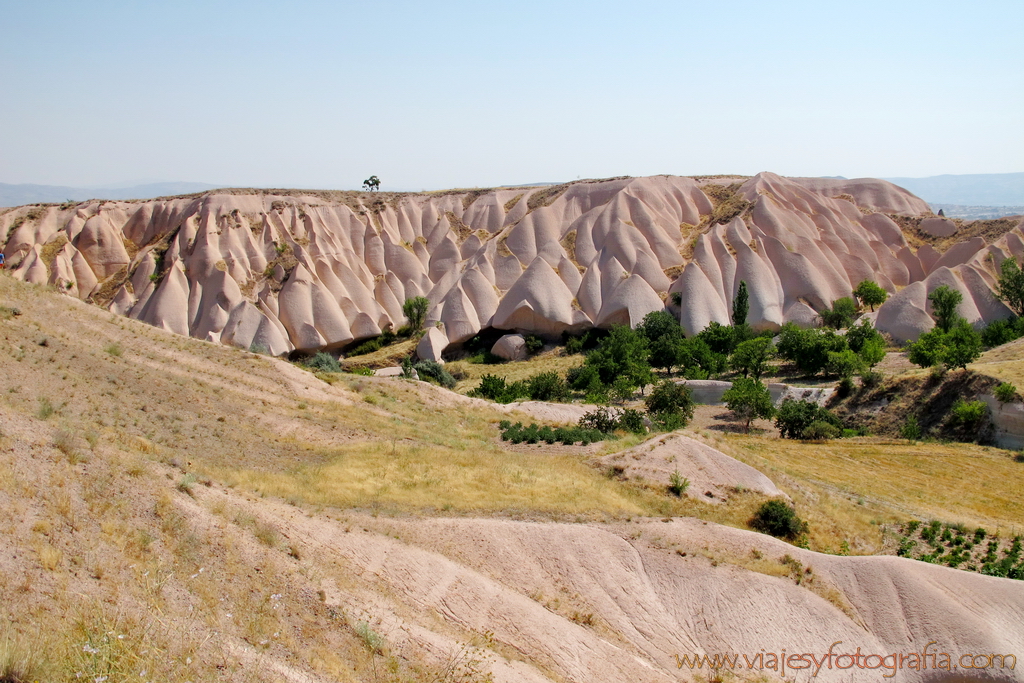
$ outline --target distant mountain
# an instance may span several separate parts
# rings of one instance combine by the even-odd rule
[[[1011,207],[1024,205],[1024,173],[998,174],[943,175],[921,178],[885,178],[885,179],[910,191],[931,204],[944,204],[977,207]]]
[[[142,199],[191,193],[214,189],[220,186],[203,183],[187,182],[158,182],[118,188],[89,188],[28,184],[0,184],[0,206],[11,207],[34,203],[49,203],[62,202],[70,200],[79,201],[90,199]]]

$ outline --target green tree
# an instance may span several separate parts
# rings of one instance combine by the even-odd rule
[[[695,336],[704,341],[708,346],[712,352],[721,354],[728,356],[734,350],[736,343],[735,333],[733,328],[716,322],[712,322]]]
[[[364,189],[371,191],[375,191],[379,189],[381,182],[379,178],[375,175],[371,175],[370,178],[363,181],[363,185]]]
[[[918,340],[908,347],[908,359],[913,363],[924,368],[930,367],[941,364],[944,360],[946,351],[946,333],[937,327],[932,330],[920,336]]]
[[[642,322],[636,326],[636,331],[648,340],[650,351],[649,361],[651,366],[658,368],[664,368],[666,372],[671,373],[672,368],[679,364],[680,352],[680,347],[684,338],[682,329],[675,317],[664,311],[653,311],[645,316]]]
[[[863,370],[864,362],[861,357],[850,349],[846,349],[838,352],[828,352],[828,359],[826,365],[826,370],[827,374],[837,376],[841,378],[849,378]]]
[[[746,282],[741,280],[739,284],[737,292],[732,305],[732,322],[734,326],[741,326],[746,324],[749,311],[749,296]]]
[[[770,419],[776,413],[769,391],[765,385],[758,380],[749,378],[740,378],[733,382],[731,388],[723,394],[723,400],[728,408],[741,420],[745,420],[745,431],[749,433],[750,424],[753,419],[758,418]]]
[[[654,387],[649,395],[645,400],[645,405],[652,421],[670,429],[676,429],[684,427],[693,417],[694,403],[691,390],[683,384],[678,384],[669,380],[664,380]]]
[[[829,329],[802,329],[790,322],[782,326],[778,348],[779,355],[795,364],[799,370],[808,374],[817,374],[824,370],[828,362],[828,353],[846,350],[848,346],[846,338]]]
[[[932,314],[936,321],[936,326],[944,332],[949,332],[955,325],[959,317],[957,309],[963,299],[962,293],[946,285],[942,285],[933,290],[928,296],[933,308]]]
[[[598,346],[586,356],[585,364],[596,369],[603,385],[611,386],[618,378],[626,378],[634,388],[640,388],[653,382],[654,377],[649,362],[649,344],[647,338],[625,325],[618,325],[613,327],[609,335],[602,340]]]
[[[414,333],[421,331],[423,327],[430,304],[429,299],[422,296],[418,296],[407,299],[403,305],[403,313],[407,318],[410,331]]]
[[[851,325],[856,314],[856,304],[853,299],[847,297],[843,297],[834,301],[832,308],[823,310],[820,314],[823,324],[834,329],[839,329],[848,327]]]
[[[1006,259],[1001,263],[999,276],[996,287],[996,295],[1019,317],[1024,315],[1024,273],[1019,266],[1015,258],[1011,257]]]
[[[863,342],[858,354],[867,366],[871,369],[885,358],[886,354],[886,346],[884,341],[879,334],[879,337],[869,339]]]
[[[862,304],[870,307],[871,311],[874,311],[875,306],[879,306],[887,300],[889,294],[882,287],[873,281],[869,280],[864,280],[859,283],[854,291],[854,295]]]
[[[646,315],[640,323],[636,326],[636,331],[645,337],[652,343],[664,336],[678,333],[682,334],[682,329],[674,316],[665,311],[652,311]]]
[[[677,327],[676,331],[665,334],[651,342],[649,361],[652,367],[664,368],[666,372],[671,373],[673,367],[682,365],[685,341],[681,329]]]
[[[961,319],[945,337],[945,351],[942,362],[950,370],[958,368],[966,369],[966,365],[978,359],[981,354],[982,343],[980,334],[965,320]]]
[[[727,360],[726,356],[713,352],[705,341],[697,337],[683,339],[679,347],[679,352],[677,364],[682,370],[687,378],[694,379],[706,379],[723,371]]]
[[[841,427],[841,422],[835,414],[811,401],[803,400],[786,399],[776,411],[775,424],[783,438],[799,439],[810,425],[816,422],[825,422],[837,428]]]
[[[885,357],[885,341],[881,334],[874,328],[869,320],[865,319],[858,324],[849,328],[846,335],[846,339],[850,349],[859,355],[868,366],[872,368]]]
[[[742,373],[744,378],[750,375],[759,380],[769,367],[774,351],[774,347],[771,339],[764,337],[757,337],[741,343],[737,346],[730,359],[731,366]]]

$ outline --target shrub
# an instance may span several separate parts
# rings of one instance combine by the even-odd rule
[[[820,314],[823,324],[829,327],[837,329],[846,328],[852,325],[856,312],[856,304],[853,299],[847,297],[843,297],[834,301],[832,308],[824,309]]]
[[[795,364],[800,371],[810,374],[816,374],[824,370],[829,360],[829,353],[843,351],[848,348],[847,339],[843,336],[837,335],[834,330],[801,329],[791,322],[782,326],[778,348],[779,355]]]
[[[961,398],[954,403],[948,419],[950,426],[955,429],[959,429],[965,432],[979,429],[982,425],[983,420],[987,417],[987,407],[983,401],[965,401]]]
[[[827,352],[827,359],[825,370],[828,375],[838,376],[842,378],[849,378],[863,371],[864,367],[864,362],[858,354],[849,349],[839,351],[831,351]]]
[[[839,428],[827,422],[819,420],[811,423],[803,431],[801,437],[805,440],[825,440],[839,438],[842,434]]]
[[[525,346],[528,354],[532,355],[537,353],[543,348],[544,344],[543,340],[534,335],[525,335],[524,339],[525,341]]]
[[[863,386],[868,388],[872,388],[881,384],[884,377],[881,372],[873,371],[869,371],[861,374],[861,378]]]
[[[485,398],[500,403],[509,403],[529,396],[527,385],[523,382],[506,383],[506,378],[487,374],[481,378],[480,386],[468,393],[472,396]]]
[[[578,425],[581,429],[598,431],[604,434],[609,434],[613,432],[618,425],[618,420],[609,408],[598,408],[583,415],[578,421]]]
[[[648,412],[651,416],[652,420],[666,428],[675,429],[683,427],[692,419],[694,410],[694,403],[691,390],[684,385],[666,380],[656,386],[645,400],[645,404]]]
[[[415,333],[422,330],[430,304],[429,299],[420,296],[407,299],[403,305],[403,313],[408,320],[408,324],[411,332]]]
[[[571,368],[566,372],[566,382],[571,389],[587,393],[591,391],[598,390],[603,387],[598,371],[595,367],[588,365],[584,365]]]
[[[629,432],[637,434],[643,434],[648,431],[644,423],[643,414],[638,410],[627,408],[621,412],[618,418],[618,426],[622,429]]]
[[[670,476],[670,482],[668,486],[669,492],[678,497],[681,497],[686,491],[691,483],[689,479],[682,477],[680,473],[676,469]]]
[[[1024,319],[1020,318],[1014,318],[1012,319],[1002,319],[994,321],[985,327],[981,332],[982,343],[989,348],[1004,344],[1024,336]]]
[[[840,398],[844,398],[850,395],[853,391],[855,387],[854,383],[851,377],[843,377],[837,385],[836,392]]]
[[[609,336],[603,339],[598,346],[586,356],[585,364],[596,369],[603,385],[609,385],[619,378],[627,378],[635,388],[644,386],[653,382],[653,374],[648,361],[649,351],[649,343],[646,338],[627,326],[620,325],[613,327]]]
[[[378,351],[383,347],[379,337],[364,342],[347,352],[346,356],[355,356],[364,355]]]
[[[995,398],[1001,403],[1009,403],[1015,401],[1017,397],[1017,388],[1011,383],[1003,382],[996,387],[994,391]]]
[[[424,360],[415,364],[414,368],[421,379],[435,382],[441,386],[448,389],[453,389],[456,384],[455,379],[444,368],[438,361]]]
[[[841,428],[841,422],[835,414],[811,401],[786,399],[778,409],[776,413],[775,425],[780,431],[781,437],[795,439],[803,438],[804,431],[814,422],[824,422],[838,429]]]
[[[349,373],[361,376],[372,376],[375,374],[373,369],[369,367],[353,367],[349,369]]]
[[[568,398],[569,394],[569,389],[565,382],[558,373],[552,371],[537,374],[530,378],[527,383],[529,395],[531,399],[541,401],[562,401]]]
[[[918,422],[915,416],[909,415],[900,429],[900,436],[905,439],[910,440],[917,440],[921,438],[921,430]]]
[[[322,372],[336,373],[342,371],[340,364],[331,354],[321,351],[305,361],[304,365],[311,370]]]
[[[805,531],[805,525],[796,514],[795,509],[781,500],[769,500],[761,505],[750,522],[750,526],[757,531],[786,539],[793,539]]]

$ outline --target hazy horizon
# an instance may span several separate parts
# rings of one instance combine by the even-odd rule
[[[765,170],[791,176],[902,177],[1019,172],[1024,149],[1020,112],[1024,103],[1024,61],[1013,39],[1024,15],[1022,3],[862,3],[855,8],[800,2],[771,5],[743,1],[720,6],[657,2],[640,8],[607,2],[491,6],[465,3],[241,3],[236,1],[141,4],[115,0],[87,4],[46,0],[0,8],[7,37],[0,47],[0,68],[6,104],[0,111],[0,183],[104,188],[140,184],[163,178],[221,186],[355,188],[372,173],[383,179],[382,189],[410,190],[503,185],[625,175],[755,173]]]

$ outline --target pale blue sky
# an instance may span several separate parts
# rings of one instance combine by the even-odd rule
[[[426,189],[507,184],[625,175],[777,172],[789,175],[900,176],[1024,171],[1024,4],[1021,0],[958,2],[530,2],[269,2],[216,0],[171,2],[0,0],[0,182],[93,185],[158,180],[181,180],[263,187],[356,188],[370,173],[382,177],[384,189]]]

